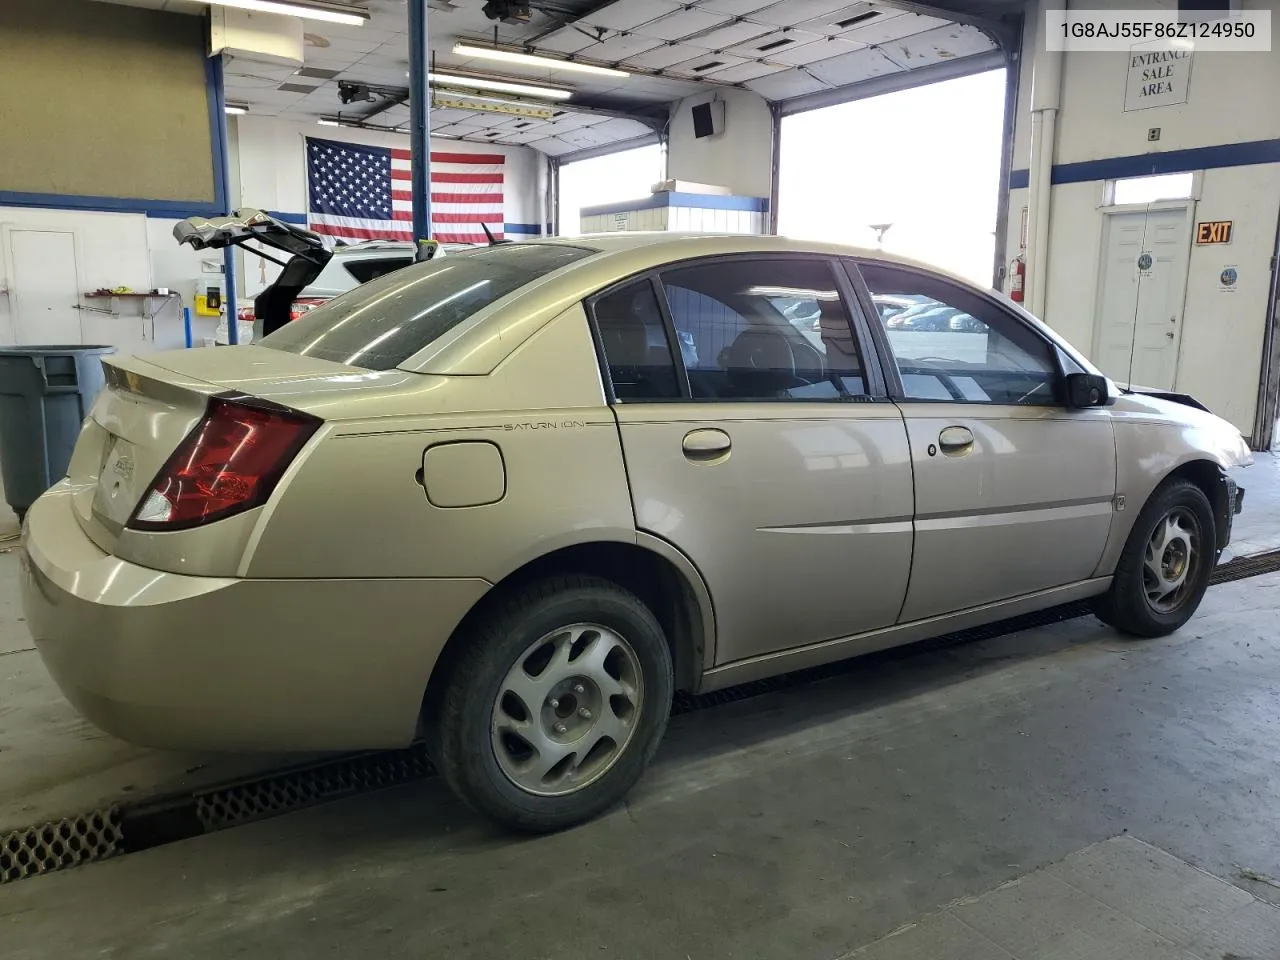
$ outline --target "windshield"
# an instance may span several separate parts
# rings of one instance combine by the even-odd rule
[[[414,264],[365,283],[315,309],[259,341],[260,346],[379,371],[396,366],[475,313],[542,276],[597,252],[593,249],[565,244],[502,244],[452,253],[445,259]]]

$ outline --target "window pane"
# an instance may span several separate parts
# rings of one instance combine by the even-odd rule
[[[662,277],[694,398],[729,400],[802,399],[834,400],[866,393],[862,362],[830,266],[822,261],[749,259],[720,261],[672,270]]]
[[[318,307],[257,342],[261,346],[370,369],[388,369],[396,366],[475,313],[540,277],[596,252],[591,248],[552,243],[526,243],[477,248],[450,254],[447,258],[411,265],[358,286]]]
[[[1113,203],[1118,204],[1129,204],[1157,202],[1161,200],[1182,199],[1191,197],[1194,181],[1194,173],[1183,173],[1158,175],[1116,180],[1114,184]]]
[[[866,263],[859,265],[880,314],[908,399],[995,403],[1053,404],[1057,399],[1058,375],[1051,346],[1016,318],[972,292],[943,279],[883,264]]]
[[[679,398],[680,394],[677,373],[653,285],[646,279],[626,286],[598,299],[594,306],[594,313],[616,398],[620,400],[646,400]]]

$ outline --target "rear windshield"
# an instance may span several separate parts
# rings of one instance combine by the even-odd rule
[[[449,253],[446,258],[412,265],[374,279],[312,310],[258,342],[262,346],[378,371],[395,367],[476,312],[542,276],[597,252],[593,249],[565,244],[513,243]]]

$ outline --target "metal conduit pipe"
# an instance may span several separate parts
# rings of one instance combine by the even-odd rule
[[[1055,149],[1057,115],[1060,103],[1063,52],[1047,50],[1047,12],[1049,8],[1063,9],[1069,6],[1060,0],[1041,0],[1035,12],[1033,73],[1032,78],[1032,136],[1029,181],[1028,245],[1027,256],[1027,308],[1037,317],[1044,318],[1047,284],[1051,198],[1051,180]]]

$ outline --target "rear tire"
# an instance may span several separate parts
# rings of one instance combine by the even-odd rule
[[[640,778],[666,729],[674,687],[671,656],[664,634],[653,614],[637,597],[606,580],[584,576],[561,576],[535,582],[511,593],[460,640],[466,645],[452,668],[429,735],[434,760],[447,783],[469,806],[509,829],[534,833],[552,832],[587,821],[618,803]]]
[[[1170,634],[1185,624],[1200,606],[1217,557],[1215,520],[1212,506],[1202,489],[1187,480],[1170,480],[1156,490],[1139,514],[1119,559],[1111,587],[1095,604],[1096,616],[1119,631],[1139,637],[1156,637]]]

